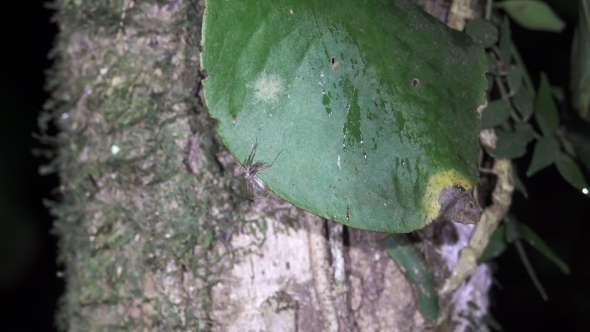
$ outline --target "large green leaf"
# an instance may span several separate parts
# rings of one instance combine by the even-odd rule
[[[259,146],[252,161],[270,162],[283,150],[273,166],[257,174],[274,192],[292,203],[313,213],[354,227],[378,231],[405,232],[420,228],[434,219],[440,210],[438,195],[444,187],[458,184],[469,190],[477,178],[477,137],[479,122],[476,109],[482,103],[486,86],[484,52],[467,36],[448,28],[424,12],[409,0],[340,2],[336,1],[233,1],[207,0],[204,20],[202,64],[209,77],[204,81],[206,103],[212,116],[218,120],[218,133],[236,158],[244,164],[256,141]]]

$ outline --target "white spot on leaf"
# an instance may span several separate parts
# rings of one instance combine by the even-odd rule
[[[285,87],[284,80],[280,76],[273,74],[267,74],[266,72],[262,72],[254,82],[247,86],[253,89],[254,101],[269,104],[276,104],[279,99],[279,94],[284,93]]]

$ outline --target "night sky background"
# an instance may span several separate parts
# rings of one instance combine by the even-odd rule
[[[0,237],[0,331],[54,331],[53,321],[58,299],[64,288],[64,281],[55,275],[61,268],[56,265],[57,239],[51,235],[52,219],[43,205],[42,199],[58,199],[54,196],[59,183],[56,175],[40,176],[37,169],[48,160],[32,156],[32,149],[45,147],[31,135],[37,132],[37,117],[49,95],[44,89],[45,72],[52,64],[47,55],[58,31],[56,26],[50,22],[52,13],[44,7],[42,1],[27,0],[23,1],[3,1],[0,7],[1,40],[0,47]],[[530,280],[514,248],[510,248],[495,261],[495,282],[492,293],[492,314],[506,331],[537,330],[558,327],[563,331],[590,331],[590,265],[586,256],[590,251],[590,197],[586,197],[561,179],[554,165],[528,179],[523,175],[530,161],[530,155],[517,160],[521,176],[530,195],[526,200],[520,192],[514,195],[513,214],[521,221],[527,224],[545,240],[559,257],[569,264],[572,273],[568,276],[564,275],[550,262],[525,243],[525,248],[542,284],[546,289],[550,301],[544,302]],[[567,24],[567,28],[560,34],[525,31],[513,23],[513,36],[536,85],[541,70],[546,71],[552,84],[562,86],[567,93],[569,78],[569,55],[573,30],[577,17],[576,2],[551,0],[551,5]],[[561,116],[572,116],[566,104],[561,106]]]

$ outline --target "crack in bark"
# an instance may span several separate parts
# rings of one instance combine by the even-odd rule
[[[346,281],[346,277],[344,257],[344,246],[342,237],[343,225],[336,222],[326,220],[306,212],[302,212],[306,227],[308,231],[310,260],[314,281],[314,287],[324,325],[324,331],[343,332],[355,331],[347,298],[349,288]],[[326,237],[327,229],[329,233],[329,241]]]

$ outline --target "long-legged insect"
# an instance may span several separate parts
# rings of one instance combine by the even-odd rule
[[[244,162],[243,166],[245,170],[242,174],[244,178],[244,182],[243,187],[244,191],[251,196],[268,196],[268,189],[265,184],[257,175],[258,172],[265,169],[270,168],[274,163],[278,157],[283,151],[282,149],[270,164],[264,164],[263,162],[259,161],[252,163],[254,159],[257,147],[257,139],[250,154]]]

